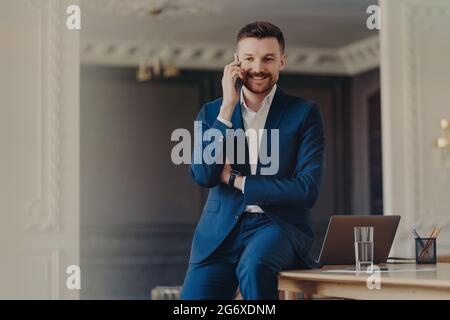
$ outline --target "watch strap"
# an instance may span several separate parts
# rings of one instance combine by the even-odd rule
[[[237,175],[238,177],[240,174],[240,172],[236,170],[231,170],[229,179],[228,184],[229,187],[234,187],[234,183]]]

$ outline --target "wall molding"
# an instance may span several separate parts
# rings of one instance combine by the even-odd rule
[[[37,297],[29,297],[32,299],[49,299],[56,300],[60,299],[59,291],[61,273],[60,275],[60,269],[61,249],[58,247],[43,247],[41,248],[30,248],[26,250],[23,260],[24,263],[22,272],[33,274],[33,284],[34,287],[39,279],[43,281],[43,287],[39,293],[44,295]],[[25,292],[27,292],[27,283],[21,283]],[[37,270],[44,270],[44,274],[34,274]],[[22,274],[21,280],[27,280],[26,276]]]
[[[426,199],[425,192],[424,166],[425,162],[423,157],[429,153],[423,149],[425,143],[419,139],[424,136],[423,117],[419,105],[423,105],[422,93],[420,89],[424,87],[422,83],[421,67],[422,47],[419,41],[423,33],[429,31],[436,18],[450,16],[450,9],[448,5],[441,8],[424,4],[402,3],[402,35],[405,40],[402,47],[403,57],[403,82],[404,86],[403,95],[404,106],[403,107],[405,120],[404,133],[405,142],[404,146],[405,160],[404,174],[405,180],[405,212],[409,212],[406,218],[409,227],[428,227],[436,225],[447,227],[450,223],[450,216],[441,214],[432,200]]]
[[[383,70],[382,74],[383,156],[383,181],[385,212],[389,214],[399,214],[403,217],[396,236],[395,247],[396,255],[414,255],[414,245],[411,235],[411,228],[417,228],[420,233],[427,233],[435,226],[448,229],[450,222],[447,199],[442,191],[448,189],[448,183],[434,180],[442,175],[432,166],[432,156],[433,150],[431,132],[433,124],[444,111],[444,107],[431,98],[436,96],[436,90],[432,91],[426,84],[432,82],[433,77],[445,77],[444,69],[429,68],[433,64],[439,63],[436,59],[443,61],[445,53],[436,49],[436,45],[447,39],[433,29],[440,23],[445,23],[439,28],[447,28],[450,14],[450,7],[448,3],[438,0],[424,2],[419,0],[381,1],[382,14],[384,18],[380,35],[383,48],[381,56]],[[450,247],[450,239],[443,231],[439,239],[439,254],[448,254]],[[441,90],[442,98],[446,92]]]
[[[417,53],[416,39],[415,34],[415,14],[414,7],[403,3],[401,12],[403,21],[401,30],[404,41],[402,43],[402,50],[404,58],[402,66],[403,72],[403,95],[402,99],[404,103],[403,108],[403,113],[405,121],[404,130],[404,142],[403,146],[405,155],[404,178],[404,185],[405,191],[404,204],[405,212],[409,212],[405,217],[405,222],[409,228],[413,227],[418,217],[419,203],[419,184],[421,181],[421,176],[417,176],[418,170],[418,163],[417,138],[421,134],[416,132],[419,128],[417,100],[417,80],[416,82],[417,71],[416,67],[417,61],[416,57]]]
[[[41,110],[39,142],[40,150],[40,182],[39,197],[30,203],[25,221],[24,230],[31,232],[59,232],[60,202],[60,187],[61,167],[60,160],[61,156],[60,145],[61,100],[60,96],[61,88],[61,36],[60,32],[61,19],[60,0],[41,1],[29,0],[30,5],[39,13],[41,25],[39,33],[40,45],[39,49],[40,53],[39,69],[40,75],[40,91],[41,101],[37,102],[36,108]]]
[[[110,39],[82,37],[80,48],[81,64],[96,65],[137,67],[140,62],[157,58],[161,58],[172,62],[182,69],[193,69],[222,70],[224,65],[232,61],[234,51],[232,46],[219,44],[205,43],[190,43],[174,42],[168,43],[147,41],[140,39]],[[355,75],[379,67],[379,44],[378,35],[376,35],[336,49],[328,49],[304,47],[289,47],[286,52],[288,57],[285,72],[296,73],[325,74],[336,75]]]

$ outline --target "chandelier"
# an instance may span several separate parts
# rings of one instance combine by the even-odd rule
[[[110,0],[82,0],[84,5],[88,6],[96,12],[114,16],[124,17],[129,16],[143,18],[149,18],[159,20],[182,16],[204,14],[216,13],[220,11],[216,4],[209,0]],[[174,77],[179,74],[179,69],[173,62],[169,61],[161,56],[153,56],[151,59],[147,56],[143,56],[136,73],[136,78],[138,82],[146,81],[158,78],[165,78]]]
[[[147,81],[158,78],[166,78],[175,77],[179,75],[179,68],[174,64],[170,62],[165,61],[160,58],[156,58],[151,61],[147,61],[141,62],[136,72],[136,81],[141,82]]]

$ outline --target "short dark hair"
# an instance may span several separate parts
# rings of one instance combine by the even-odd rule
[[[277,40],[281,49],[281,52],[284,53],[285,46],[285,42],[283,34],[281,30],[276,26],[269,22],[263,21],[257,21],[246,25],[238,31],[237,40],[237,44],[241,39],[251,37],[260,39],[264,38],[275,37]]]

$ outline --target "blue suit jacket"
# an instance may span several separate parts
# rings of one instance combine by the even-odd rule
[[[235,188],[231,188],[219,181],[224,164],[190,164],[190,175],[197,184],[210,189],[208,197],[195,231],[191,249],[190,262],[197,263],[207,258],[220,244],[236,224],[239,216],[243,213],[247,205],[259,205],[264,211],[282,230],[292,242],[305,267],[317,266],[308,255],[314,238],[311,210],[318,196],[324,168],[324,134],[321,113],[316,103],[285,94],[281,89],[277,88],[265,125],[265,129],[279,129],[279,170],[274,176],[260,175],[261,163],[258,162],[256,175],[251,175],[246,146],[246,164],[233,164],[232,168],[241,172],[246,178],[244,193]],[[221,131],[225,141],[228,127],[217,119],[223,98],[204,104],[196,119],[202,122],[202,131],[213,128]],[[234,129],[240,128],[244,130],[240,101],[236,105],[231,121]],[[270,154],[270,139],[268,139],[268,149]],[[204,147],[211,142],[202,142]]]

